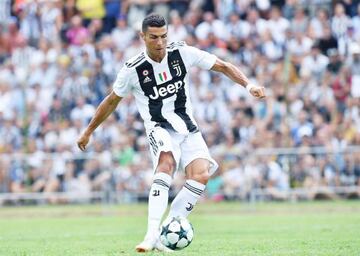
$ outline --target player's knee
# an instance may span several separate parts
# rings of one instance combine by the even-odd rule
[[[167,174],[172,175],[174,169],[174,165],[175,165],[174,161],[170,159],[167,159],[161,162],[159,162],[158,166],[156,171],[158,172],[162,172],[167,173]]]
[[[160,156],[159,161],[156,172],[162,172],[172,175],[173,172],[175,168],[175,161],[171,153],[169,152],[162,152]]]
[[[202,169],[196,172],[191,176],[193,177],[189,177],[189,178],[194,180],[198,182],[203,184],[207,184],[207,183],[210,178],[210,176],[208,168],[202,168]]]

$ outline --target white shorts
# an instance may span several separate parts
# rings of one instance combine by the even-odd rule
[[[148,135],[148,137],[154,170],[157,168],[158,163],[161,152],[172,152],[173,155],[176,162],[176,170],[183,169],[184,171],[188,164],[194,160],[199,158],[206,159],[210,162],[210,167],[209,172],[211,176],[217,169],[218,165],[215,160],[211,157],[207,146],[200,132],[190,133],[186,135],[173,132],[160,127],[156,127],[152,129]]]

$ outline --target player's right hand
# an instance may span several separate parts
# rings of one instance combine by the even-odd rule
[[[90,135],[88,135],[84,132],[79,138],[77,141],[77,144],[80,150],[84,151],[85,149],[87,144],[88,144],[90,137]]]
[[[250,89],[250,93],[253,97],[257,98],[262,99],[266,97],[265,92],[265,88],[260,86],[254,86]]]

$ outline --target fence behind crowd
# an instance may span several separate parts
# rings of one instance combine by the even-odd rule
[[[240,154],[234,151],[218,152],[214,154],[220,165],[218,172],[213,176],[208,185],[205,198],[212,201],[231,200],[257,201],[262,200],[303,200],[349,198],[358,198],[360,194],[360,146],[345,146],[339,149],[320,147],[298,148],[262,148]],[[63,203],[126,203],[143,201],[147,200],[148,189],[151,183],[152,169],[147,151],[140,152],[129,161],[124,158],[120,160],[113,157],[111,152],[105,151],[97,154],[23,154],[1,155],[0,166],[0,205]],[[184,177],[184,173],[180,172],[176,174],[171,194],[175,194],[181,187]]]

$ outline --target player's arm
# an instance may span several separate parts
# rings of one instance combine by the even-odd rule
[[[231,63],[222,60],[218,58],[217,59],[215,63],[212,67],[211,70],[223,73],[225,75],[233,81],[241,85],[247,89],[251,95],[257,98],[265,98],[265,91],[264,87],[254,85],[250,83],[249,82],[248,78],[242,73],[240,69]]]
[[[89,139],[91,135],[98,126],[104,121],[105,121],[110,114],[113,113],[122,98],[117,95],[112,91],[100,104],[96,110],[96,111],[93,117],[85,130],[79,138],[77,142],[78,147],[84,152],[85,148],[89,141]]]

